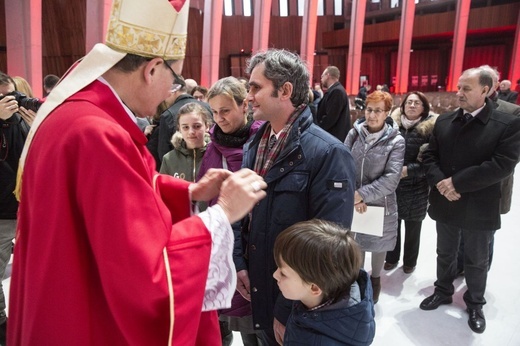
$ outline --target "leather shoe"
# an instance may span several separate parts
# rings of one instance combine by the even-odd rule
[[[445,297],[444,297],[437,293],[434,293],[434,294],[424,299],[420,305],[420,309],[425,310],[433,310],[437,309],[440,305],[445,304],[451,304],[453,300],[451,296]]]
[[[405,266],[403,266],[403,270],[405,274],[410,274],[414,272],[415,271],[415,267]]]
[[[393,263],[385,262],[384,266],[384,270],[387,270],[388,271],[393,269],[397,267],[397,263]]]
[[[486,322],[482,309],[472,309],[468,308],[467,311],[469,315],[468,324],[470,327],[475,333],[479,333],[479,334],[484,332],[486,327]]]

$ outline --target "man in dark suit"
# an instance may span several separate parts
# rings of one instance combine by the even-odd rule
[[[488,65],[483,65],[478,68],[489,72],[493,80],[493,85],[494,87],[489,90],[487,97],[492,101],[495,108],[498,111],[520,117],[520,106],[502,100],[498,98],[498,94],[496,90],[499,86],[499,81],[500,75],[499,71]],[[506,214],[510,211],[512,199],[513,186],[514,178],[514,174],[512,174],[501,181],[501,188],[500,211],[501,214]],[[464,272],[464,242],[462,237],[459,247],[457,271],[462,276]],[[489,267],[490,269],[493,257],[494,237],[490,243]]]
[[[464,267],[467,289],[463,297],[469,314],[468,324],[475,333],[483,333],[487,324],[481,307],[486,303],[484,296],[486,286],[489,257],[489,245],[494,231],[500,228],[500,215],[501,181],[512,173],[520,155],[520,118],[495,110],[492,101],[486,97],[493,84],[491,73],[482,69],[471,69],[465,71],[459,79],[457,96],[460,106],[457,111],[442,115],[438,118],[428,148],[425,152],[423,161],[427,169],[427,177],[431,186],[429,216],[437,222],[437,277],[434,294],[424,299],[419,308],[425,310],[434,310],[442,304],[451,304],[454,291],[453,281],[457,275],[457,252],[461,235],[463,233],[465,244]]]
[[[349,100],[344,88],[339,82],[340,73],[338,68],[334,66],[328,66],[323,73],[321,77],[321,84],[328,89],[327,90],[319,104],[316,119],[316,124],[343,142],[351,126],[349,104]]]

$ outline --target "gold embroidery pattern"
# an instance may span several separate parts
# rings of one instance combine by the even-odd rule
[[[186,34],[176,34],[153,31],[148,28],[141,27],[121,21],[120,18],[121,0],[115,0],[114,2],[106,40],[106,45],[114,49],[147,57],[162,57],[166,60],[174,60],[183,59],[185,55],[187,36]]]

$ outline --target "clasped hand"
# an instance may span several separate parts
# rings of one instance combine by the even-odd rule
[[[450,201],[456,201],[460,199],[461,195],[456,191],[452,181],[452,180],[451,176],[437,183],[436,186],[439,192],[442,195]]]
[[[247,214],[252,209],[255,204],[266,196],[264,189],[268,186],[261,177],[249,169],[242,169],[234,173],[223,169],[210,169],[198,182],[190,186],[193,200],[200,201],[207,201],[219,195],[217,204],[221,207],[231,223],[239,220]]]

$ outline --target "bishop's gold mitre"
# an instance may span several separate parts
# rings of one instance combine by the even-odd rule
[[[187,35],[187,27],[189,11],[189,0],[176,0],[172,1],[162,0],[114,0],[108,25],[105,45],[115,50],[147,57],[160,57],[166,60],[183,60],[185,55]]]

